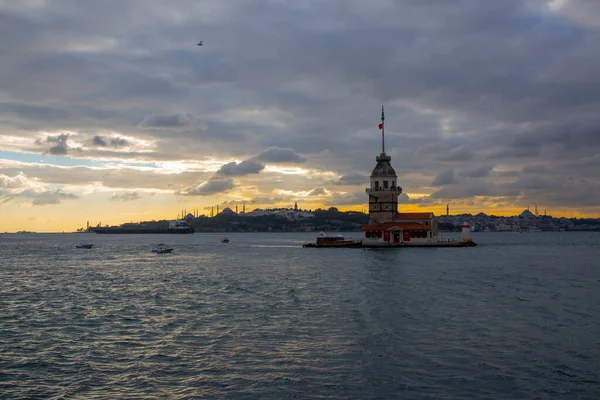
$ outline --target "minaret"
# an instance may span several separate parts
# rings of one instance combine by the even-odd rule
[[[375,225],[394,222],[397,213],[398,197],[402,192],[402,188],[397,185],[397,175],[390,163],[391,157],[385,154],[384,127],[384,110],[382,105],[381,123],[378,128],[382,131],[382,150],[380,155],[376,157],[377,163],[370,176],[370,187],[365,190],[369,195],[369,225]]]
[[[214,206],[211,206],[211,219],[214,215]]]
[[[447,204],[446,215],[447,216],[449,216],[449,204]]]
[[[294,211],[298,211],[298,205],[296,200],[294,206]]]
[[[237,216],[238,213],[238,206],[236,203],[236,211],[235,212]]]

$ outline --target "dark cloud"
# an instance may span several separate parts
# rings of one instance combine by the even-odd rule
[[[110,145],[115,148],[123,147],[129,144],[128,140],[120,137],[107,138],[97,135],[92,138],[92,143],[94,146],[105,147]]]
[[[432,183],[432,185],[436,186],[440,186],[452,184],[456,182],[456,181],[453,168],[448,168],[435,177],[435,178]]]
[[[438,159],[440,161],[466,161],[472,159],[475,154],[467,148],[469,147],[463,145],[456,148],[452,149],[448,152],[439,156]]]
[[[69,147],[67,143],[69,136],[68,134],[61,134],[56,136],[47,136],[46,141],[47,143],[56,144],[50,148],[46,151],[52,155],[67,155]]]
[[[250,174],[257,174],[265,168],[265,165],[255,160],[249,159],[250,160],[245,160],[239,163],[231,162],[220,167],[221,168],[217,171],[217,175],[226,176],[242,176]]]
[[[145,118],[140,124],[140,127],[148,129],[179,129],[191,127],[194,123],[194,120],[192,116],[188,114],[165,114],[161,115],[156,115]]]
[[[18,195],[22,197],[27,197],[32,199],[32,205],[46,205],[59,204],[63,200],[69,200],[80,198],[76,195],[71,193],[65,193],[61,189],[39,192],[32,190],[26,190]]]
[[[110,144],[114,147],[121,147],[126,146],[130,143],[125,139],[120,137],[115,137],[117,138],[113,138],[110,140]]]
[[[140,194],[137,192],[127,192],[125,193],[114,193],[109,199],[113,201],[132,201],[137,200],[141,198]]]
[[[546,165],[542,165],[536,164],[538,165],[526,165],[522,170],[523,173],[530,173],[528,174],[534,173],[532,174],[544,173],[548,172],[548,169]]]
[[[107,146],[108,144],[105,139],[100,136],[97,135],[93,137],[93,139],[92,143],[97,146]]]
[[[368,186],[369,184],[369,177],[365,175],[359,174],[347,174],[349,175],[344,175],[339,178],[338,180],[333,182],[334,184],[339,185],[363,185]]]
[[[315,188],[308,192],[307,196],[321,196],[326,194],[327,193],[325,189],[323,188]]]
[[[208,196],[227,192],[235,187],[233,180],[230,178],[211,178],[208,180],[203,182],[199,182],[192,185],[176,192],[176,194],[180,195],[195,196]]]
[[[270,147],[259,154],[257,158],[262,161],[272,163],[303,163],[307,161],[306,158],[299,155],[292,149],[288,148]]]
[[[481,178],[489,176],[490,172],[494,169],[494,165],[482,165],[482,166],[471,169],[465,170],[460,172],[459,175],[464,177],[468,177]]]
[[[24,198],[30,201],[33,206],[44,205],[51,205],[60,204],[62,200],[72,200],[80,197],[74,194],[62,192],[62,189],[35,189],[31,188],[17,193],[11,194],[6,196],[6,199]]]

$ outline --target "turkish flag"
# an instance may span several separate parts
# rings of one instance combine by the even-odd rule
[[[378,125],[380,131],[381,130],[383,129],[383,123],[382,123]]]

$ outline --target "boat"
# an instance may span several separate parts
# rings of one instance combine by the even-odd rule
[[[195,232],[194,228],[188,226],[186,220],[176,220],[174,221],[169,221],[168,226],[163,228],[154,226],[146,226],[142,224],[126,224],[116,227],[97,228],[93,231],[98,234],[192,234]]]
[[[173,250],[173,248],[170,248],[165,245],[166,244],[160,243],[162,244],[158,244],[155,248],[152,249],[153,254],[154,253],[162,254],[167,253],[171,253]]]
[[[229,238],[225,237],[223,237],[220,239],[222,243],[229,243]]]
[[[305,243],[302,247],[315,247],[319,248],[330,247],[362,247],[362,240],[358,239],[345,239],[342,235],[338,234],[335,236],[328,236],[321,232],[321,235],[316,239],[316,243]]]
[[[76,245],[76,248],[85,249],[92,249],[94,245],[92,244],[84,243],[80,243],[82,244]]]

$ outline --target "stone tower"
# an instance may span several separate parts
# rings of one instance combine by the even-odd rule
[[[397,213],[398,201],[398,197],[402,192],[402,188],[397,185],[397,175],[390,163],[391,157],[385,154],[384,127],[384,111],[382,105],[382,114],[381,118],[382,122],[378,127],[382,132],[382,151],[380,155],[376,157],[377,163],[370,176],[370,187],[365,190],[369,196],[369,225],[376,225],[394,222]]]

